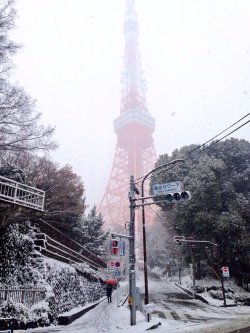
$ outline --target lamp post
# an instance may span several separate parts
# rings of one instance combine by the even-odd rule
[[[142,201],[142,217],[143,237],[143,251],[144,269],[144,273],[145,293],[144,302],[146,306],[149,302],[148,293],[148,280],[147,263],[147,259],[146,240],[145,219],[145,215],[144,200],[145,202],[144,195],[144,183],[148,176],[154,172],[167,166],[170,165],[181,162],[185,162],[184,161],[183,159],[177,159],[162,165],[152,170],[147,174],[144,177],[142,181],[141,191]],[[149,316],[147,313],[146,318],[149,323]]]

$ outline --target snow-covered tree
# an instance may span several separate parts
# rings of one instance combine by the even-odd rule
[[[209,149],[196,151],[195,153],[190,153],[196,146],[187,146],[173,152],[172,156],[162,155],[158,161],[159,166],[173,159],[186,157],[185,163],[174,166],[167,171],[162,170],[158,175],[154,175],[151,183],[165,183],[178,180],[183,181],[186,189],[191,191],[193,200],[176,204],[164,204],[160,206],[165,213],[166,224],[170,224],[176,229],[176,234],[195,237],[196,239],[213,241],[218,244],[218,252],[216,263],[219,267],[225,265],[230,266],[230,271],[241,283],[242,277],[242,272],[250,272],[249,257],[250,239],[249,235],[250,225],[250,206],[249,202],[250,186],[250,143],[244,140],[231,139],[210,146]],[[199,258],[205,250],[200,247],[196,251]]]
[[[80,229],[81,235],[79,235],[79,241],[87,248],[92,252],[97,255],[102,256],[105,254],[105,242],[107,238],[109,233],[102,230],[103,223],[104,223],[102,215],[96,211],[96,206],[94,206],[91,210],[89,214],[87,216],[83,216],[81,223]]]
[[[0,175],[7,178],[11,179],[20,183],[26,183],[27,185],[27,178],[23,170],[17,167],[15,167],[11,165],[5,165],[1,167],[0,168]]]

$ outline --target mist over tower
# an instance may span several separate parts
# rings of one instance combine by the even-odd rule
[[[121,229],[129,218],[128,199],[129,176],[133,175],[136,179],[141,177],[147,173],[153,168],[156,161],[156,155],[152,136],[155,129],[155,120],[148,111],[145,90],[146,90],[141,63],[139,49],[139,28],[134,0],[126,0],[126,7],[124,23],[124,37],[125,41],[124,60],[124,66],[121,79],[122,85],[120,113],[118,117],[114,120],[114,129],[117,136],[117,141],[113,165],[109,181],[104,195],[98,209],[103,215],[105,223],[104,227],[113,230],[117,230]]]

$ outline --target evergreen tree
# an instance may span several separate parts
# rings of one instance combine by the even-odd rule
[[[249,184],[250,166],[250,143],[244,140],[230,139],[215,145],[211,144],[207,149],[198,151],[194,154],[189,154],[196,146],[184,147],[173,152],[172,156],[165,155],[161,156],[157,164],[161,165],[175,158],[185,158],[185,163],[174,166],[152,177],[151,184],[160,183],[165,183],[175,181],[183,181],[186,189],[191,191],[193,200],[176,204],[161,204],[161,208],[165,213],[166,224],[170,224],[176,229],[176,234],[195,237],[195,239],[212,241],[218,244],[218,255],[217,259],[218,269],[222,266],[229,266],[232,274],[242,283],[242,273],[250,272],[250,260],[249,256],[250,244],[249,229],[250,231],[249,204],[249,198],[250,188]],[[198,253],[206,252],[204,248],[199,248]]]
[[[93,253],[97,255],[102,256],[106,253],[105,246],[105,242],[107,238],[109,233],[102,230],[103,223],[104,223],[102,215],[96,211],[96,206],[94,206],[91,210],[89,214],[87,216],[83,216],[81,223],[80,229],[81,233],[81,236],[78,234],[80,238],[79,240],[83,245],[85,247]],[[79,232],[79,228],[77,228],[78,230]]]

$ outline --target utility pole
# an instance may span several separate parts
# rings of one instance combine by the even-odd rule
[[[130,219],[129,228],[129,237],[130,235],[129,242],[129,295],[130,317],[130,324],[131,326],[136,325],[136,311],[135,292],[136,288],[135,271],[135,224],[134,226],[135,218],[135,197],[134,199],[135,187],[134,178],[132,175],[130,179],[129,198]]]
[[[190,252],[191,256],[192,270],[193,287],[193,299],[195,299],[195,273],[194,258],[193,249],[194,245],[192,244],[190,244]]]
[[[145,304],[146,306],[149,302],[148,283],[148,277],[147,258],[146,237],[146,233],[145,212],[145,205],[148,205],[148,203],[145,203],[145,199],[148,199],[144,195],[144,184],[147,178],[154,172],[173,164],[181,162],[185,162],[184,161],[183,159],[177,159],[162,165],[152,170],[145,175],[142,181],[141,192],[141,205],[137,205],[136,207],[142,206],[142,214],[143,240],[143,249],[144,269],[144,273],[145,293]],[[149,322],[151,317],[147,313],[146,317],[146,321]],[[153,203],[149,203],[149,205],[154,204],[157,202],[151,202]],[[149,196],[148,198],[152,198],[155,196]]]

